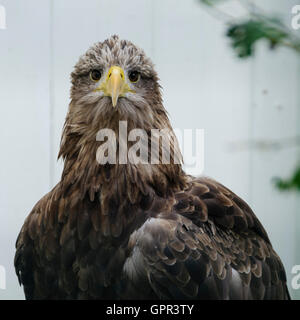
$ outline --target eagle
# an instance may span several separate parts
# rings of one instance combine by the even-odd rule
[[[284,266],[273,248],[266,231],[247,203],[222,184],[206,176],[194,177],[186,174],[183,170],[180,149],[163,104],[158,76],[151,61],[142,50],[131,42],[114,35],[106,40],[95,44],[81,57],[71,73],[71,88],[69,109],[65,120],[58,157],[63,159],[64,163],[61,179],[53,189],[38,201],[26,219],[17,239],[14,263],[19,282],[23,286],[26,299],[160,299],[223,300],[290,299],[287,287]],[[146,160],[140,157],[141,150],[136,150],[135,161],[127,161],[130,156],[116,151],[127,144],[132,147],[137,141],[127,139],[119,131],[120,122],[126,122],[126,134],[136,129],[142,130],[150,136],[151,130],[168,130],[167,138],[170,149],[170,162],[161,161],[164,148],[161,137],[157,139],[158,163],[149,163],[150,149],[146,153]],[[115,139],[99,137],[101,130],[113,131]],[[149,141],[141,143],[148,147]]]

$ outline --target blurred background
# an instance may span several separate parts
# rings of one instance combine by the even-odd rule
[[[0,181],[0,265],[6,269],[6,289],[0,289],[0,299],[24,299],[23,290],[19,287],[13,265],[15,241],[25,218],[37,201],[59,181],[63,164],[57,161],[61,132],[69,102],[70,74],[79,57],[95,42],[102,41],[114,34],[131,41],[143,48],[152,59],[160,76],[165,106],[169,113],[174,128],[185,129],[204,129],[205,151],[204,174],[213,177],[233,190],[248,202],[267,230],[273,245],[285,265],[291,297],[300,299],[300,291],[292,288],[292,267],[300,264],[300,253],[297,246],[300,240],[300,174],[298,170],[300,162],[300,47],[299,42],[300,30],[293,30],[291,22],[296,13],[291,10],[300,0],[219,1],[183,0],[25,0],[0,0],[0,4],[6,15],[6,29],[0,29],[0,148],[1,152]]]

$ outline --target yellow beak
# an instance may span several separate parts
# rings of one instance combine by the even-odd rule
[[[112,66],[109,70],[106,77],[105,81],[101,83],[101,85],[95,90],[98,91],[102,91],[104,92],[104,96],[110,96],[112,99],[112,104],[114,108],[117,104],[118,98],[124,96],[125,93],[130,92],[134,92],[125,81],[125,77],[124,72],[122,68],[118,66]]]

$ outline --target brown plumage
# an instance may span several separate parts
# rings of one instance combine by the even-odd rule
[[[102,142],[96,140],[97,132],[104,127],[118,132],[119,121],[127,121],[128,129],[141,128],[148,133],[153,129],[172,129],[162,102],[158,78],[152,64],[143,51],[129,42],[114,36],[102,43],[97,43],[81,57],[72,74],[71,101],[63,132],[59,156],[65,160],[61,181],[37,203],[25,221],[16,243],[15,267],[20,282],[24,287],[26,299],[289,299],[284,268],[273,248],[265,230],[248,205],[230,190],[212,179],[187,176],[174,158],[181,158],[176,139],[170,135],[171,155],[171,164],[119,164],[100,163],[96,157],[97,151]],[[112,66],[120,66],[124,72],[124,78],[129,85],[126,92],[118,97],[115,108],[112,104],[113,98],[95,90],[99,83],[109,83],[109,71]],[[93,82],[90,75],[92,70],[100,70],[102,79]],[[129,81],[132,70],[139,74],[138,81]],[[117,134],[117,148],[125,143],[123,137]],[[159,144],[160,160],[163,148]]]

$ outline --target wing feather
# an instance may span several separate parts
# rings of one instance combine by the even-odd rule
[[[272,247],[266,232],[255,215],[246,203],[225,187],[212,180],[204,178],[194,180],[188,189],[175,195],[176,201],[171,212],[160,213],[146,221],[143,226],[132,235],[130,243],[139,253],[139,259],[135,259],[135,267],[145,271],[135,278],[135,282],[148,279],[148,284],[158,297],[166,299],[187,299],[191,298],[198,299],[288,299],[284,268],[279,258]],[[127,270],[123,273],[130,280],[134,273]],[[129,265],[132,257],[128,256],[127,265]]]

